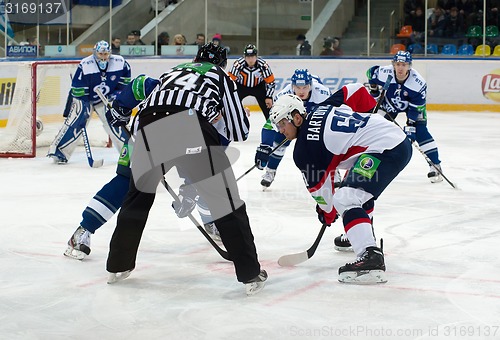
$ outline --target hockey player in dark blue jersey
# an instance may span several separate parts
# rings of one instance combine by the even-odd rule
[[[307,112],[300,97],[288,94],[279,98],[274,104],[270,112],[270,118],[276,128],[290,140],[295,140],[293,156],[294,162],[301,172],[307,189],[316,203],[318,218],[324,226],[329,226],[340,216],[357,259],[339,268],[339,281],[353,283],[382,283],[387,281],[385,277],[385,264],[382,246],[378,247],[374,237],[370,215],[373,211],[374,203],[392,181],[409,162],[412,152],[411,144],[403,131],[386,120],[380,115],[354,112],[348,105],[320,105]],[[334,187],[333,179],[336,168],[348,170],[348,174],[337,191]]]
[[[82,213],[82,221],[68,242],[68,247],[64,254],[66,256],[81,260],[90,254],[90,236],[99,228],[111,218],[121,206],[129,187],[130,177],[130,157],[127,138],[121,150],[117,166],[115,177],[107,183],[96,193]],[[112,126],[118,127],[126,125],[130,119],[131,110],[139,104],[159,84],[159,80],[144,75],[140,75],[130,82],[116,98],[113,103],[113,109],[106,112],[106,117]]]
[[[106,97],[112,99],[130,82],[131,70],[129,65],[121,55],[111,55],[110,45],[105,41],[100,41],[95,44],[92,55],[85,58],[81,61],[73,77],[71,89],[63,116],[67,118],[50,147],[47,156],[53,159],[55,163],[66,164],[71,156],[83,131],[88,123],[91,113],[95,106],[101,102],[94,89],[99,88]],[[120,150],[126,138],[125,132],[118,128],[111,126],[109,122],[103,121],[105,130],[110,136],[116,148]]]
[[[390,75],[392,78],[382,103],[380,109],[386,112],[385,117],[389,120],[394,121],[399,112],[405,112],[407,119],[404,130],[411,142],[416,141],[422,150],[436,166],[441,170],[437,144],[427,128],[427,114],[426,107],[427,85],[424,79],[416,70],[412,68],[412,57],[409,51],[399,51],[393,56],[392,65],[384,66],[373,66],[367,71],[367,75],[369,82],[372,95],[377,96],[380,94],[379,87],[383,85]],[[428,177],[432,183],[440,182],[444,179],[433,166],[430,166]]]

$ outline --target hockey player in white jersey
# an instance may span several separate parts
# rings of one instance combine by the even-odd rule
[[[411,142],[416,141],[422,150],[436,166],[441,170],[437,144],[427,128],[427,116],[426,105],[427,85],[424,79],[416,70],[412,68],[412,57],[409,51],[399,51],[393,56],[392,65],[384,66],[373,66],[367,71],[367,75],[369,82],[372,95],[376,96],[380,95],[379,87],[383,85],[389,76],[393,78],[385,94],[385,97],[380,107],[386,113],[385,117],[389,120],[393,121],[400,112],[405,112],[407,119],[404,130]],[[444,181],[442,177],[434,167],[430,166],[428,177],[432,183]]]
[[[88,123],[91,113],[95,106],[101,102],[94,89],[99,88],[104,95],[112,99],[130,82],[131,70],[129,65],[121,55],[111,55],[110,45],[105,41],[100,41],[95,44],[92,55],[85,58],[81,61],[72,79],[71,89],[63,115],[66,119],[62,127],[55,138],[50,147],[47,156],[53,159],[55,163],[66,164],[70,158],[84,129]],[[124,131],[120,128],[113,127],[107,121],[103,121],[106,130],[118,151],[120,150],[126,138]]]
[[[314,106],[324,102],[330,105],[337,105],[346,104],[354,110],[358,112],[370,112],[377,103],[370,95],[363,85],[358,83],[347,84],[332,94],[328,88],[322,84],[320,78],[315,75],[311,75],[306,69],[297,69],[291,79],[291,83],[276,95],[275,101],[281,96],[285,94],[294,94],[303,100],[306,109],[310,109]],[[277,147],[286,137],[273,129],[269,119],[262,129],[262,138],[261,143],[257,149],[255,161],[259,169],[267,169],[260,184],[265,188],[270,186],[275,177],[276,171],[284,155],[286,149],[290,144],[290,140],[279,148],[271,155],[269,155],[272,149]],[[339,184],[341,180],[340,172],[336,172],[335,182]]]
[[[316,209],[319,221],[325,225],[330,225],[340,216],[343,221],[344,227],[357,258],[355,261],[340,267],[338,280],[342,282],[365,283],[386,283],[383,249],[377,246],[372,230],[371,220],[367,211],[373,211],[374,202],[391,182],[409,162],[412,152],[411,144],[403,131],[379,115],[373,115],[353,112],[348,106],[319,105],[307,112],[301,99],[294,95],[288,94],[280,97],[274,104],[270,113],[270,118],[275,127],[290,140],[296,139],[293,157],[295,163],[302,173],[307,188],[317,204]],[[339,189],[335,190],[333,182],[334,173],[337,168],[349,170]]]

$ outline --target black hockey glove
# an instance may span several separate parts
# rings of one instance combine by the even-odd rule
[[[272,150],[273,149],[269,146],[261,143],[259,147],[257,147],[255,158],[255,163],[258,169],[262,170],[266,167],[269,160],[270,154]]]
[[[131,110],[121,107],[113,101],[112,108],[108,109],[105,114],[106,118],[110,125],[116,127],[123,126],[127,125],[130,119],[131,114]]]
[[[184,184],[179,187],[179,201],[172,202],[172,207],[179,218],[183,218],[189,215],[193,211],[195,207],[199,197],[195,189],[192,185],[184,185]]]
[[[416,137],[416,127],[414,126],[414,122],[408,120],[406,126],[404,126],[404,129],[403,129],[407,137],[412,143],[415,141]]]
[[[372,95],[372,97],[377,98],[379,97],[381,93],[380,92],[380,87],[376,84],[370,84],[370,95]]]

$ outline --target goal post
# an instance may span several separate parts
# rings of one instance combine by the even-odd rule
[[[0,63],[0,157],[35,157],[37,148],[49,146],[64,122],[63,112],[65,107],[68,94],[71,87],[71,80],[79,64],[80,60],[54,60],[48,61],[11,62]],[[101,125],[99,129],[95,128],[98,133],[91,133],[91,144],[102,146],[109,140]],[[89,130],[99,123],[89,122]]]

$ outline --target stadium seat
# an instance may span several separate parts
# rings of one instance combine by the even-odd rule
[[[474,54],[474,50],[472,45],[470,44],[464,44],[460,46],[458,50],[458,55],[472,55]]]
[[[445,44],[442,49],[441,54],[446,55],[456,55],[457,53],[457,49],[455,44]]]
[[[424,52],[423,46],[417,43],[415,43],[410,45],[409,45],[407,49],[410,53],[415,54],[423,54]]]
[[[465,36],[469,38],[478,38],[482,36],[482,30],[481,26],[477,25],[471,25],[470,27],[469,25],[467,32]]]
[[[390,54],[395,54],[399,51],[405,51],[406,49],[405,45],[401,44],[393,44],[390,50]]]
[[[410,25],[404,25],[406,26],[402,26],[399,33],[397,35],[398,38],[407,38],[411,37],[412,33],[413,33],[412,26]]]
[[[491,49],[489,45],[478,45],[476,48],[474,55],[477,56],[490,56],[491,54]]]
[[[438,54],[438,48],[437,44],[428,44],[427,47],[427,53],[430,54]]]
[[[500,36],[499,35],[499,31],[498,26],[494,25],[490,25],[488,26],[487,26],[485,31],[486,35],[486,37],[492,38]]]
[[[500,57],[500,45],[496,45],[493,51],[492,56],[499,57]]]

